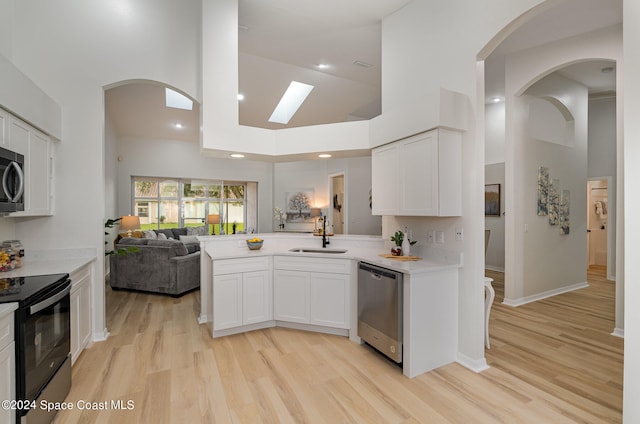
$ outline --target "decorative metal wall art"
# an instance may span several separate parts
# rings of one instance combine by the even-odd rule
[[[561,189],[559,179],[551,179],[548,167],[540,166],[538,170],[537,216],[548,216],[548,221],[551,226],[560,225],[560,235],[568,235],[570,232],[570,221],[569,217],[570,207],[570,191]]]

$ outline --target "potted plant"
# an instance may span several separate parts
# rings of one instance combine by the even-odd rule
[[[404,233],[398,230],[393,236],[391,236],[390,240],[394,242],[394,246],[392,246],[391,250],[391,254],[394,256],[402,256],[402,244],[404,237]]]
[[[404,232],[397,230],[393,236],[389,239],[394,242],[395,245],[391,248],[391,254],[395,256],[403,256],[403,249],[402,247],[405,235]],[[410,246],[416,244],[417,241],[412,241],[407,238],[408,244]]]

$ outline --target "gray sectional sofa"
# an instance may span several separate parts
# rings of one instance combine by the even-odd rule
[[[157,235],[164,233],[167,238],[140,238],[130,237],[120,238],[115,245],[116,249],[132,246],[136,246],[140,251],[110,257],[110,286],[114,289],[130,289],[178,296],[200,287],[200,256],[199,245],[195,235],[187,235],[186,229],[177,228],[168,230],[154,230]],[[174,235],[173,230],[178,230]]]

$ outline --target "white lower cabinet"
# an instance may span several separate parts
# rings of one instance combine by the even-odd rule
[[[337,328],[349,329],[350,275],[341,274],[320,273],[316,274],[312,274],[310,280],[310,324],[319,325]]]
[[[350,329],[350,259],[330,259],[311,257],[275,256],[274,261],[274,277],[275,281],[274,290],[274,316],[276,320],[344,329]]]
[[[309,272],[294,271],[288,270],[281,270],[275,269],[274,274],[275,285],[274,288],[274,316],[275,320],[302,323],[310,323],[310,318],[309,296],[310,282],[310,276]]]
[[[16,399],[15,353],[14,330],[14,312],[17,307],[17,302],[10,304],[0,304],[0,400],[5,401],[11,401]],[[15,423],[15,410],[11,408],[0,408],[0,423]]]
[[[2,377],[0,380],[0,399],[9,401],[14,400],[16,396],[15,391],[15,343],[12,342],[8,345],[0,350],[0,376]],[[10,408],[0,408],[0,422],[7,423],[11,423],[15,422],[15,411]]]
[[[271,273],[270,258],[266,257],[217,260],[213,260],[213,332],[217,331],[266,322],[273,320],[272,293],[273,293]]]
[[[70,295],[71,309],[70,321],[71,325],[71,351],[72,365],[76,361],[78,357],[91,341],[91,296],[92,276],[91,265],[87,265],[69,275],[72,282]]]

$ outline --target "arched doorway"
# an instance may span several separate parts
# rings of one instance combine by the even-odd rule
[[[530,217],[531,211],[524,206],[531,194],[525,195],[522,188],[530,179],[531,169],[524,171],[523,164],[532,159],[531,152],[525,152],[515,141],[523,138],[525,125],[523,115],[529,115],[530,102],[520,103],[526,90],[548,75],[579,66],[589,67],[605,68],[603,60],[615,61],[620,59],[621,28],[614,22],[606,19],[594,26],[595,30],[584,33],[580,36],[545,44],[539,48],[534,47],[537,32],[544,32],[545,22],[553,22],[567,18],[567,11],[576,6],[576,2],[568,1],[558,6],[549,2],[544,3],[513,22],[487,46],[480,57],[486,59],[481,65],[486,75],[485,91],[487,116],[491,114],[491,110],[501,107],[505,123],[502,127],[503,146],[501,151],[490,145],[495,140],[487,139],[487,159],[498,152],[503,154],[505,214],[503,220],[505,234],[504,251],[505,290],[507,297],[518,302],[535,300],[535,295],[552,295],[557,287],[541,287],[531,290],[523,282],[531,275],[526,268],[527,261],[531,258],[525,242],[531,237],[529,231],[535,218]],[[622,275],[620,261],[617,284],[616,329],[623,327]],[[503,95],[494,107],[493,97],[497,97],[490,82],[496,73],[503,78]],[[525,40],[530,43],[526,52],[522,52],[515,46]],[[621,71],[613,65],[614,82]],[[585,196],[581,194],[572,201],[574,209],[581,206],[573,202]],[[621,146],[622,140],[619,134],[617,144]],[[537,169],[544,164],[540,163],[532,167]],[[617,107],[621,110],[621,100]],[[621,118],[617,126],[621,128]]]

